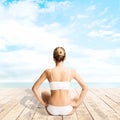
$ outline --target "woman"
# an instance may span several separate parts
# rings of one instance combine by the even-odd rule
[[[62,47],[58,47],[54,49],[53,56],[56,65],[54,68],[50,69],[46,69],[39,78],[33,86],[32,89],[35,95],[41,104],[45,106],[48,113],[52,115],[69,115],[73,113],[75,113],[74,112],[78,106],[82,103],[87,91],[87,87],[83,80],[82,80],[76,71],[70,68],[65,67],[64,65],[64,61],[66,57],[66,53],[64,48]],[[70,96],[69,95],[70,83],[72,79],[75,79],[79,84],[82,88],[82,90],[79,96],[71,100]],[[50,89],[51,93],[47,92],[44,92],[40,94],[38,90],[38,89],[42,83],[43,83],[45,79],[48,79],[50,85]]]

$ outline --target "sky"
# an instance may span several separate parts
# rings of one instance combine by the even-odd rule
[[[51,68],[55,66],[52,56],[53,51],[55,47],[61,46],[65,48],[67,54],[65,62],[65,66],[75,69],[79,73],[82,79],[86,82],[120,82],[120,0],[0,0],[0,82],[35,82],[43,71],[47,68]]]

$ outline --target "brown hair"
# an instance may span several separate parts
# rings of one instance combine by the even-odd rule
[[[53,57],[56,61],[57,62],[65,61],[64,60],[66,56],[66,53],[64,48],[62,47],[56,47],[54,50],[53,55]]]

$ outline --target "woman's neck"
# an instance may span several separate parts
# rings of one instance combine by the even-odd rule
[[[63,67],[64,66],[64,62],[57,62],[56,65],[56,67]]]

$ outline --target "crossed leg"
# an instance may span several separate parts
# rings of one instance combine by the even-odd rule
[[[41,96],[44,102],[48,104],[49,104],[49,99],[51,96],[50,92],[46,91],[45,91],[41,93]],[[51,114],[50,114],[48,110],[47,111],[47,106],[45,106],[46,110],[48,113],[48,114],[53,115]]]
[[[51,96],[50,92],[46,91],[45,91],[41,93],[41,96],[44,102],[48,104],[49,104],[49,99]],[[76,105],[78,100],[78,97],[75,97],[75,98],[71,100],[71,102],[73,109],[68,115],[69,115],[73,114],[76,110],[77,109]],[[51,115],[48,111],[47,108],[48,107],[45,107],[49,115],[50,114]]]

